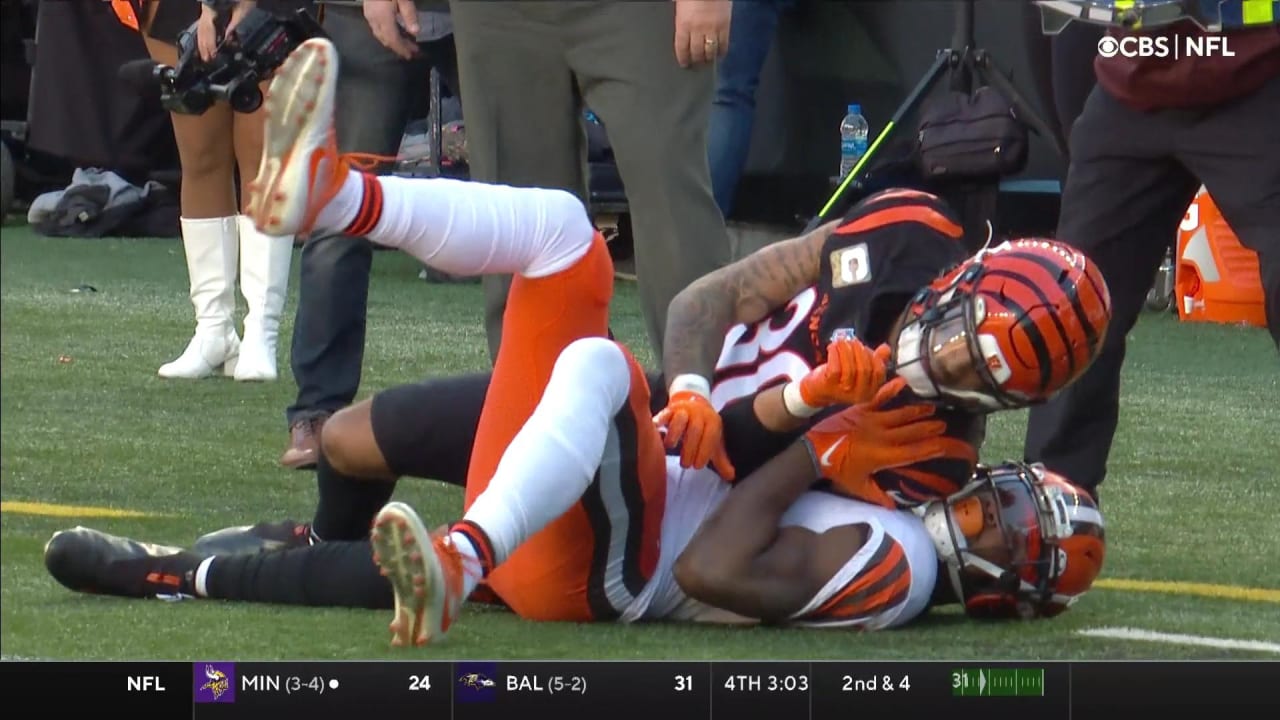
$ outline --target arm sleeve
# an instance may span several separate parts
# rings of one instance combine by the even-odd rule
[[[784,433],[775,432],[763,427],[754,411],[754,394],[728,404],[721,412],[724,429],[725,448],[736,469],[738,478],[745,478],[761,467],[765,462],[788,447],[803,434],[804,428]]]

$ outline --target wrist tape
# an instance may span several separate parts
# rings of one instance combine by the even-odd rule
[[[813,407],[804,402],[800,389],[800,384],[797,380],[788,383],[783,387],[782,397],[785,408],[795,418],[811,418],[822,409]]]

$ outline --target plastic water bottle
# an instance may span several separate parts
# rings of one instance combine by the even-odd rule
[[[849,104],[847,110],[847,114],[842,120],[840,125],[841,145],[841,155],[839,176],[842,181],[852,170],[867,150],[869,129],[866,119],[862,116],[860,104]]]

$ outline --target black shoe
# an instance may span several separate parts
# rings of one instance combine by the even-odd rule
[[[255,525],[231,527],[209,533],[197,539],[191,549],[196,554],[205,556],[222,555],[241,555],[275,551],[296,547],[304,547],[313,543],[310,524],[299,523],[291,519],[272,523],[259,523]]]
[[[204,557],[178,548],[145,543],[83,527],[55,533],[45,547],[44,557],[47,570],[58,582],[73,591],[137,598],[168,598],[194,597],[194,575]]]

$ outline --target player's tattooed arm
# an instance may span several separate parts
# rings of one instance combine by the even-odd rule
[[[669,305],[664,341],[663,370],[668,381],[683,375],[696,375],[710,380],[728,328],[736,324],[757,322],[790,300],[802,290],[818,281],[821,265],[821,252],[825,241],[837,225],[837,220],[800,236],[775,243],[696,280],[676,296]]]
[[[675,564],[675,577],[683,591],[692,598],[727,611],[766,622],[780,622],[796,615],[820,590],[832,573],[814,570],[820,536],[800,528],[779,528],[782,516],[817,478],[814,461],[807,445],[799,441],[777,455],[732,490],[718,509],[706,519]]]

